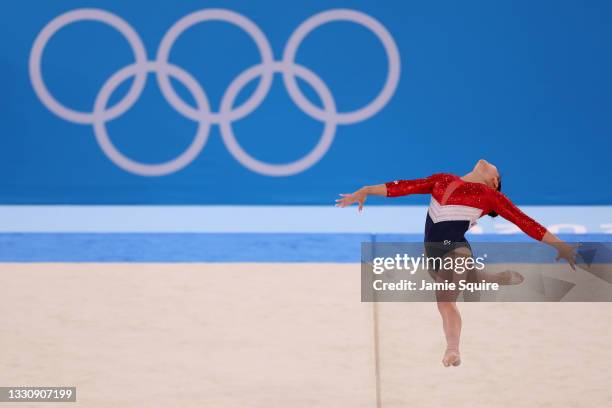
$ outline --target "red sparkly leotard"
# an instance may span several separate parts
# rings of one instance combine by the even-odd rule
[[[476,223],[477,219],[493,211],[514,224],[531,237],[537,240],[541,240],[546,232],[546,228],[525,214],[517,207],[502,193],[480,183],[465,182],[454,174],[438,173],[422,179],[393,181],[386,183],[388,197],[402,196],[412,194],[431,194],[431,201],[428,212],[425,230],[425,242],[441,242],[445,241],[466,242],[464,235],[467,230]]]

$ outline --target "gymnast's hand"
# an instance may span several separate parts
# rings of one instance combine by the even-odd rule
[[[562,259],[566,259],[572,269],[575,270],[576,262],[576,250],[579,246],[579,244],[571,245],[563,241],[557,237],[549,231],[547,231],[542,238],[542,242],[552,246],[557,250],[558,254],[556,258],[556,262]]]
[[[367,187],[364,187],[351,194],[340,194],[341,198],[337,199],[335,206],[342,208],[349,206],[355,203],[358,203],[358,211],[361,212],[368,195]]]
[[[579,245],[570,245],[564,242],[557,245],[556,246],[558,253],[556,260],[557,262],[561,259],[565,259],[570,265],[573,270],[577,269],[576,268],[576,250]]]

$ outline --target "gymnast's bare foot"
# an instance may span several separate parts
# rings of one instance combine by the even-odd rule
[[[454,366],[458,366],[461,364],[460,353],[459,355],[459,350],[454,348],[447,348],[444,355],[442,362],[445,367]]]
[[[505,271],[492,273],[490,272],[485,272],[484,275],[483,280],[493,283],[497,283],[500,285],[516,285],[521,284],[524,280],[524,278],[519,272],[508,270]]]
[[[524,280],[524,278],[519,272],[508,270],[497,273],[499,276],[499,285],[516,285],[521,284]]]

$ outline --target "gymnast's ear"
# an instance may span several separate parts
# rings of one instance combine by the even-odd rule
[[[497,191],[501,191],[502,183],[501,177],[500,175],[497,179]],[[499,215],[494,211],[492,211],[487,214],[492,217],[496,217]]]

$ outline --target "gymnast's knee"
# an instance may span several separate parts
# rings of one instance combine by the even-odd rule
[[[438,309],[442,314],[455,311],[457,310],[456,302],[440,301],[437,304]]]

